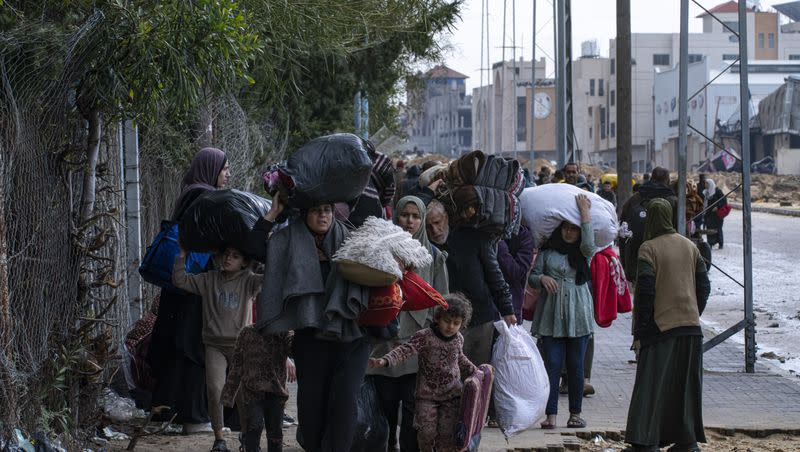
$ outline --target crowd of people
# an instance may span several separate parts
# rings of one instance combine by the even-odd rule
[[[352,203],[327,203],[300,210],[285,223],[287,201],[276,194],[269,210],[256,224],[248,240],[264,253],[251,253],[232,247],[220,251],[206,272],[188,275],[184,270],[185,250],[175,260],[172,283],[182,291],[163,289],[147,358],[155,380],[151,406],[168,406],[185,433],[213,430],[212,451],[226,451],[223,406],[237,406],[242,450],[257,451],[265,427],[268,452],[282,451],[284,407],[289,396],[287,382],[297,381],[298,443],[307,451],[349,451],[355,438],[359,390],[366,377],[373,380],[389,430],[387,451],[458,451],[454,442],[462,383],[480,364],[491,364],[496,321],[521,326],[527,289],[539,291],[530,331],[537,339],[551,387],[542,429],[561,427],[557,419],[559,393],[569,394],[568,428],[584,428],[590,423],[581,416],[583,399],[596,391],[590,383],[595,331],[591,262],[596,253],[589,196],[575,196],[581,224],[564,221],[537,250],[527,226],[506,240],[472,227],[452,227],[446,207],[434,197],[441,179],[421,187],[418,177],[440,161],[408,168],[372,150],[373,174],[363,195]],[[621,209],[620,221],[627,222],[634,236],[619,243],[622,263],[635,294],[633,334],[638,364],[626,436],[633,450],[652,450],[675,443],[678,450],[697,450],[697,441],[704,441],[701,410],[702,356],[699,320],[709,293],[705,264],[693,242],[676,233],[676,197],[665,169],[656,167]],[[371,216],[389,219],[417,240],[432,255],[431,265],[413,270],[445,298],[449,306],[401,313],[391,328],[364,328],[357,323],[358,311],[368,304],[369,290],[342,277],[332,259],[352,231]],[[206,192],[226,187],[230,174],[225,153],[217,148],[199,150],[184,178],[172,217],[177,222],[193,201]],[[552,175],[546,166],[534,178],[525,170],[525,186],[553,183],[571,184],[595,193],[595,181],[571,162]],[[716,214],[726,200],[710,178],[704,178],[702,196],[710,210],[692,221],[717,233],[708,242],[722,246],[722,218]],[[601,182],[597,195],[616,205],[617,197],[611,182]],[[331,309],[341,314],[332,322]]]

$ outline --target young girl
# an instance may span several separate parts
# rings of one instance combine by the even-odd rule
[[[251,262],[236,248],[228,248],[223,252],[221,269],[194,275],[185,273],[185,262],[186,254],[183,249],[176,259],[173,269],[173,284],[179,288],[202,296],[203,326],[202,336],[205,347],[205,364],[208,404],[215,440],[211,450],[219,452],[228,450],[223,435],[223,410],[220,398],[225,381],[227,368],[230,364],[236,339],[242,329],[252,323],[252,305],[254,297],[260,292],[263,275],[253,273],[248,267]],[[242,404],[238,406],[242,415]]]
[[[550,381],[550,392],[546,408],[547,419],[540,425],[545,429],[555,429],[558,410],[559,388],[562,361],[566,359],[570,417],[566,427],[575,428],[586,428],[586,422],[581,416],[584,387],[584,361],[594,322],[592,295],[588,284],[591,280],[590,261],[595,251],[590,211],[591,203],[586,195],[576,195],[576,203],[580,211],[581,223],[580,227],[565,221],[555,230],[538,255],[529,282],[532,287],[545,289],[548,296],[537,304],[531,332],[541,340],[544,361]]]
[[[232,406],[235,398],[242,405],[242,409],[246,414],[242,427],[245,452],[258,452],[262,429],[266,426],[268,443],[267,452],[281,452],[283,439],[282,430],[283,411],[289,395],[286,385],[287,377],[290,382],[296,381],[294,365],[287,362],[292,345],[293,332],[287,332],[265,335],[261,335],[252,325],[243,329],[236,342],[230,371],[222,393],[222,403],[226,406]]]
[[[416,394],[414,424],[418,431],[417,436],[420,450],[424,452],[456,450],[455,437],[459,416],[462,387],[462,380],[475,372],[476,368],[463,353],[463,338],[459,331],[468,324],[472,313],[472,308],[468,300],[461,294],[449,294],[444,297],[448,304],[448,308],[437,307],[434,316],[434,322],[431,326],[414,334],[409,341],[395,348],[381,358],[371,358],[369,363],[371,367],[385,367],[397,365],[414,355],[418,355],[419,369],[416,385]]]

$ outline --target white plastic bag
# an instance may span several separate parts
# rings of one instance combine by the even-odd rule
[[[508,327],[504,320],[493,323],[500,334],[493,348],[492,363],[495,369],[494,398],[497,420],[507,438],[531,427],[544,416],[549,393],[549,379],[542,359],[532,336],[519,325]]]
[[[550,184],[524,189],[520,197],[520,203],[524,222],[530,229],[537,249],[543,244],[564,220],[576,225],[580,225],[580,213],[574,197],[579,194],[584,194],[588,196],[591,202],[590,214],[595,235],[595,247],[604,248],[612,244],[617,235],[618,221],[615,206],[598,195],[581,189],[570,184],[562,183],[558,184]]]

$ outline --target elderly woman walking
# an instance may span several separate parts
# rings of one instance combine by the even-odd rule
[[[396,366],[370,368],[367,373],[373,376],[384,414],[388,420],[389,430],[388,451],[396,451],[398,443],[397,438],[398,411],[402,406],[399,445],[400,452],[412,452],[418,450],[417,433],[413,426],[415,405],[415,392],[418,368],[417,358],[415,356]],[[414,271],[441,294],[448,294],[448,277],[446,264],[447,254],[437,248],[429,241],[425,225],[426,217],[426,207],[422,200],[413,196],[407,196],[399,199],[395,210],[394,221],[423,245],[433,255],[433,263],[426,267]],[[433,319],[433,309],[418,311],[402,311],[398,317],[399,323],[399,331],[395,339],[380,341],[373,347],[372,357],[379,358],[398,346],[406,342],[417,332],[429,326]]]
[[[705,442],[702,415],[702,335],[699,318],[703,311],[710,291],[710,287],[705,264],[696,245],[675,231],[672,224],[672,206],[664,199],[654,199],[648,206],[644,241],[638,253],[638,270],[634,311],[634,343],[638,350],[636,377],[627,420],[626,441],[632,445],[627,451],[650,452],[674,443],[670,451],[700,451],[696,442]]]

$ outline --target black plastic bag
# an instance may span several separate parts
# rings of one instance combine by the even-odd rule
[[[291,207],[308,208],[325,203],[348,202],[360,196],[369,181],[372,164],[364,140],[354,134],[343,133],[319,137],[307,143],[293,153],[286,162],[278,165],[280,172],[290,177],[294,186],[287,187],[289,194],[287,202]]]
[[[374,383],[373,379],[367,376],[361,386],[357,404],[357,411],[356,428],[354,437],[350,452],[367,452],[386,451],[388,443],[389,428],[387,420],[383,413]]]
[[[205,252],[220,251],[229,246],[234,247],[248,255],[255,256],[262,255],[264,251],[258,247],[264,247],[265,243],[251,243],[251,233],[256,222],[268,212],[272,202],[253,194],[232,189],[209,191],[194,201],[184,214],[179,225],[181,245],[188,251],[197,252]]]

